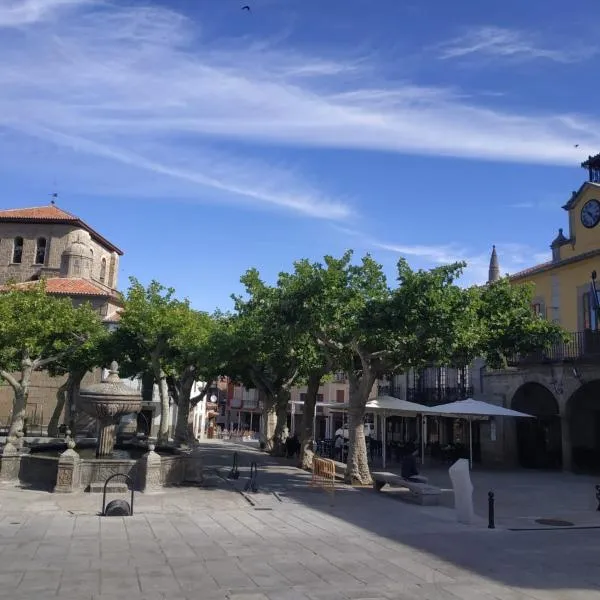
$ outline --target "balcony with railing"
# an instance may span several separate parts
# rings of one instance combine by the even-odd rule
[[[397,388],[392,385],[383,385],[378,387],[378,395],[387,395],[430,406],[452,402],[473,396],[473,387],[469,386],[455,387],[438,387],[408,388],[405,393],[403,388]]]
[[[555,344],[546,349],[532,353],[526,354],[518,354],[510,357],[506,360],[509,366],[522,366],[530,364],[572,362],[600,362],[600,330],[586,330],[582,331],[569,333],[566,341]]]

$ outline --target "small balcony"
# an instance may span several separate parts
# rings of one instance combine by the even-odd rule
[[[555,344],[544,350],[527,354],[519,354],[512,356],[507,359],[508,366],[523,366],[544,363],[577,362],[583,362],[600,363],[600,331],[596,330],[585,330],[583,331],[569,333],[566,341]]]
[[[393,385],[378,386],[378,395],[388,395],[404,399],[413,402],[430,406],[452,402],[473,396],[473,387],[469,386],[463,387],[436,387],[414,388],[408,388],[405,395],[402,389],[395,388]]]

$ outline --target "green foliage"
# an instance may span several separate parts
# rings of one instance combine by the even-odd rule
[[[67,356],[76,351],[96,334],[102,326],[99,317],[88,303],[74,307],[70,298],[59,298],[46,293],[44,280],[26,289],[8,286],[6,291],[0,294],[0,369],[9,372],[20,371],[24,358],[33,361],[36,369],[51,364],[58,359],[68,360]]]
[[[175,292],[173,288],[166,288],[156,281],[152,281],[146,288],[136,278],[131,278],[119,327],[114,337],[115,349],[119,356],[123,375],[133,376],[152,369],[152,359],[165,363],[171,355],[173,344],[185,337],[188,333],[191,309],[187,300],[181,301],[174,297]]]
[[[558,325],[532,312],[533,285],[512,285],[506,277],[494,283],[472,291],[477,315],[480,325],[479,355],[485,358],[488,365],[493,368],[502,368],[506,366],[506,359],[513,354],[527,354],[547,348],[553,344],[566,340],[566,332]]]

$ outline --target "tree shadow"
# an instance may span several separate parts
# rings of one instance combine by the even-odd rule
[[[218,472],[224,482],[221,487],[256,499],[256,508],[277,510],[277,502],[297,504],[320,512],[327,521],[327,529],[339,521],[369,533],[369,543],[364,549],[366,556],[372,555],[371,541],[377,541],[377,553],[383,549],[385,559],[393,565],[398,558],[398,545],[411,547],[414,561],[428,566],[448,581],[520,588],[526,590],[561,591],[568,597],[568,590],[592,591],[600,594],[600,573],[597,567],[598,530],[592,529],[541,529],[534,531],[512,531],[501,522],[497,529],[489,530],[483,514],[479,522],[471,526],[458,524],[451,506],[422,507],[399,501],[396,492],[377,493],[373,490],[337,485],[333,502],[324,490],[309,488],[311,474],[296,468],[294,461],[273,457],[235,445],[206,445],[205,468]],[[258,482],[259,493],[253,494],[242,491],[249,477],[249,464],[256,461],[259,471]],[[231,468],[233,452],[238,452],[239,480],[227,479],[227,471]],[[433,478],[443,480],[444,472],[440,470]],[[536,474],[524,473],[523,480],[531,479]],[[478,491],[487,497],[487,489]],[[276,499],[264,500],[273,495]]]

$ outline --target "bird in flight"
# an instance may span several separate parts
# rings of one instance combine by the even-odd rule
[[[244,5],[241,10],[248,10],[246,11],[251,12],[250,6],[248,5]]]
[[[574,147],[577,148],[579,147],[579,144],[575,144]]]

